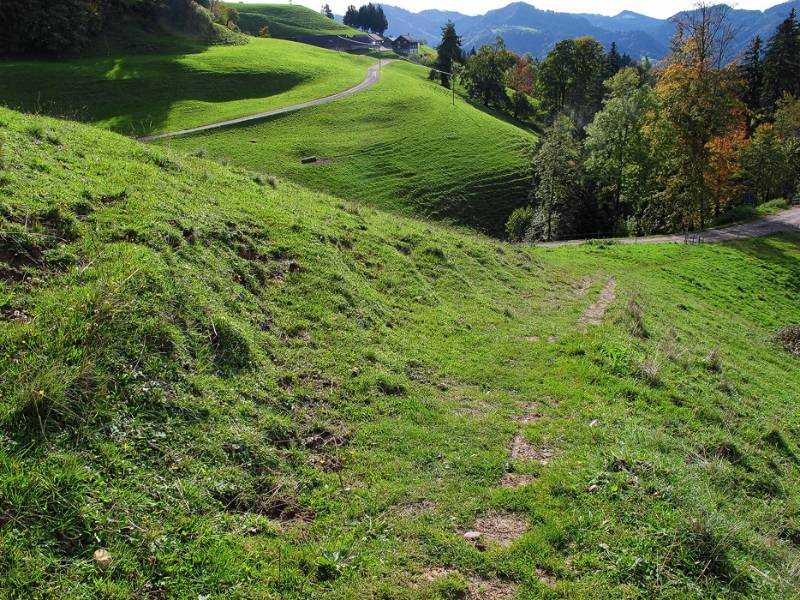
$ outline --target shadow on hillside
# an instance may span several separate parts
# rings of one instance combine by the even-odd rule
[[[15,110],[92,123],[100,122],[119,133],[140,135],[160,131],[177,103],[188,101],[199,101],[213,103],[264,98],[287,91],[303,82],[304,76],[288,72],[220,72],[201,70],[184,62],[192,54],[202,52],[206,47],[198,46],[194,51],[186,52],[186,46],[178,52],[118,57],[97,57],[68,61],[0,61],[0,102]]]
[[[725,243],[727,246],[757,260],[780,265],[788,273],[787,284],[796,292],[800,292],[800,227],[796,227],[794,232],[777,233],[769,236]],[[795,252],[788,251],[784,245],[775,242],[789,242],[796,248]]]

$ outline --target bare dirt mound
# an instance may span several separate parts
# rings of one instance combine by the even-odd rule
[[[535,480],[533,476],[525,474],[515,473],[505,473],[500,481],[501,487],[508,489],[518,489],[527,486]]]
[[[615,278],[611,278],[601,292],[598,301],[587,308],[580,320],[580,324],[591,325],[601,325],[606,312],[609,306],[613,303],[616,298],[616,282]]]
[[[540,446],[536,447],[532,445],[521,435],[516,435],[511,446],[511,459],[522,461],[536,461],[543,465],[547,465],[554,456],[554,452],[549,448],[545,446]]]
[[[517,591],[517,585],[513,583],[496,580],[487,580],[479,578],[473,578],[469,580],[469,591],[468,600],[505,600],[513,598]]]
[[[495,544],[503,547],[507,547],[528,530],[528,520],[509,513],[491,513],[480,517],[476,521],[473,529],[464,533],[464,539],[473,542],[481,549],[485,548],[486,544]]]

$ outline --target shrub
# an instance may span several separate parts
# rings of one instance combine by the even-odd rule
[[[712,220],[712,226],[720,226],[739,222],[755,220],[759,217],[759,212],[751,206],[737,206]]]
[[[525,240],[528,234],[533,219],[534,213],[533,207],[526,207],[518,208],[512,212],[505,226],[508,239],[515,242],[521,242]]]

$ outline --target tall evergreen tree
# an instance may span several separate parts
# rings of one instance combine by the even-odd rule
[[[800,95],[800,25],[797,20],[795,9],[792,9],[788,17],[778,27],[774,35],[770,40],[764,58],[764,82],[762,99],[764,107],[771,112],[775,109],[778,100],[786,91],[796,96]]]
[[[437,68],[441,70],[440,76],[441,84],[445,87],[449,87],[450,83],[450,76],[446,73],[452,73],[454,64],[460,61],[463,55],[463,51],[461,47],[462,40],[456,31],[455,26],[452,22],[448,22],[446,26],[442,27],[442,38],[437,50],[438,54],[437,63]]]
[[[326,3],[322,8],[321,10],[321,14],[330,19],[334,19],[334,15],[330,7],[330,5]]]
[[[347,9],[343,19],[343,23],[348,26],[354,28],[359,28],[359,11],[354,5],[350,5]]]
[[[376,14],[372,31],[378,34],[383,35],[388,28],[388,20],[383,10],[382,6],[378,5],[376,10]]]
[[[607,61],[608,63],[608,74],[610,77],[615,75],[621,70],[622,66],[622,58],[618,52],[616,42],[612,42]]]
[[[758,35],[751,43],[743,59],[740,69],[741,78],[743,83],[743,95],[742,99],[749,113],[748,124],[748,133],[752,133],[754,127],[759,118],[762,106],[762,97],[764,68],[762,54],[763,41]]]

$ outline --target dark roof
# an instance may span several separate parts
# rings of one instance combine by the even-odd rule
[[[403,40],[410,44],[422,44],[422,41],[413,37],[409,35],[402,35],[395,38],[394,42],[399,42]]]

